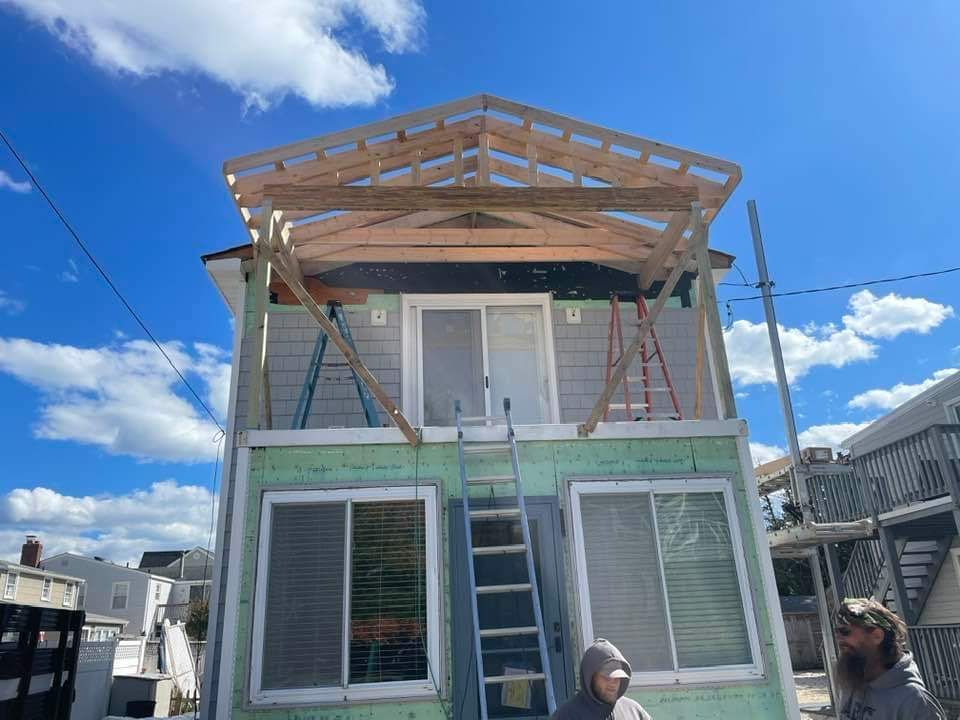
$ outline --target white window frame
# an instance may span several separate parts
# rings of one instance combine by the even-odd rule
[[[161,583],[154,583],[154,601],[159,603],[161,599]]]
[[[116,582],[112,583],[111,592],[111,601],[110,606],[111,610],[127,610],[129,606],[130,592],[130,581],[123,581],[121,582]],[[125,599],[123,607],[118,608],[114,607],[114,599],[117,595],[117,589],[121,586],[125,586],[126,590]]]
[[[53,579],[49,577],[43,577],[40,598],[41,601],[46,602],[50,602],[52,598],[52,593]]]
[[[3,598],[10,600],[15,600],[18,590],[20,577],[18,573],[12,572],[8,570],[4,579]],[[13,587],[11,592],[10,588],[10,579],[13,578]]]
[[[441,639],[442,625],[440,609],[440,575],[439,522],[436,487],[423,485],[418,487],[372,487],[345,489],[290,491],[272,491],[264,493],[261,511],[254,599],[250,684],[250,700],[253,705],[330,703],[433,696],[437,692],[433,682],[441,683],[444,677]],[[352,503],[415,500],[425,501],[425,577],[428,677],[422,680],[360,684],[349,686],[348,643],[342,639],[341,644],[344,655],[342,685],[334,687],[308,688],[262,689],[264,635],[272,519],[273,508],[277,506],[324,502],[347,502],[348,521],[345,525],[345,540],[349,541],[352,531],[350,520]],[[345,633],[349,622],[350,562],[345,569],[344,602],[342,626]],[[345,544],[345,555],[350,546]]]
[[[74,604],[74,600],[76,593],[76,584],[72,582],[66,582],[64,588],[64,593],[62,603],[64,607],[72,607]]]
[[[481,310],[482,351],[485,375],[489,377],[486,307],[526,307],[542,309],[543,347],[545,356],[548,411],[543,424],[560,424],[560,410],[556,358],[552,318],[552,296],[548,293],[476,293],[472,294],[402,294],[401,299],[401,407],[413,425],[422,425],[423,411],[423,377],[422,348],[419,331],[423,310]],[[484,392],[489,415],[501,415],[503,410],[493,406],[488,387]]]
[[[671,646],[674,656],[674,671],[633,672],[630,686],[667,686],[757,679],[763,676],[762,657],[752,595],[750,588],[738,518],[730,480],[722,477],[703,478],[661,479],[577,479],[569,483],[570,509],[572,519],[571,552],[574,559],[580,621],[580,636],[585,648],[594,640],[581,511],[581,497],[586,494],[635,493],[669,494],[703,492],[722,492],[726,510],[752,661],[748,664],[679,669],[676,660],[672,628],[670,632]],[[664,579],[662,590],[667,611],[667,622],[670,626],[669,598]],[[656,539],[659,554],[660,540],[658,535]]]

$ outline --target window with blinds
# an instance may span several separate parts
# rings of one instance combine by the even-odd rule
[[[406,488],[379,498],[375,489],[352,491],[310,491],[299,493],[271,493],[263,511],[270,530],[261,537],[258,573],[265,569],[266,582],[258,588],[254,639],[261,642],[259,682],[254,694],[263,699],[287,692],[319,691],[318,700],[335,691],[339,699],[354,693],[378,693],[384,688],[426,686],[430,681],[428,657],[439,625],[435,584],[428,581],[428,572],[438,572],[427,550],[436,530],[428,505],[433,508],[434,496],[412,498]],[[290,502],[290,496],[317,498],[315,502]]]
[[[639,681],[665,680],[682,681],[683,676],[724,669],[752,675],[757,674],[756,630],[749,612],[749,599],[739,558],[736,520],[730,516],[732,504],[727,480],[690,481],[653,481],[578,482],[573,484],[574,510],[577,524],[581,605],[585,619],[585,639],[604,637],[615,643],[628,658]]]

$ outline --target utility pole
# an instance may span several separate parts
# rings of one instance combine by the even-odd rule
[[[759,279],[759,287],[762,297],[771,350],[785,425],[785,429],[792,462],[792,490],[794,499],[799,503],[805,523],[813,516],[805,482],[806,468],[802,462],[788,380],[786,376],[772,294],[772,285],[769,278],[755,201],[749,199],[747,206]],[[835,714],[839,717],[833,685],[833,666],[836,655],[829,611],[820,563],[819,548],[815,546],[807,556],[816,593],[823,644],[823,652],[830,692]],[[828,559],[835,561],[835,548],[828,544],[823,547]],[[837,594],[837,581],[833,580],[833,592]]]

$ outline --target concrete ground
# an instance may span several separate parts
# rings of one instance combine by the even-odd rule
[[[808,705],[825,706],[830,702],[826,675],[824,671],[803,671],[793,674],[797,692],[798,701],[801,706]],[[821,714],[801,713],[802,720],[824,720],[825,716]]]

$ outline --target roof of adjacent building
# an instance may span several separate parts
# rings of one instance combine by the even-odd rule
[[[887,414],[877,419],[865,428],[844,440],[840,443],[841,447],[849,448],[854,444],[862,442],[878,431],[891,425],[915,408],[923,404],[947,388],[955,384],[960,388],[960,370],[938,382],[899,406]]]
[[[0,560],[0,568],[5,569],[21,574],[31,574],[77,582],[85,582],[85,579],[49,571],[41,567],[27,566],[17,563]]]
[[[142,569],[146,568],[165,567],[179,560],[183,555],[187,554],[190,550],[169,550],[167,551],[148,551],[143,553],[138,568]]]
[[[89,612],[85,612],[85,625],[116,625],[121,627],[125,627],[129,621],[125,619],[102,615]]]

